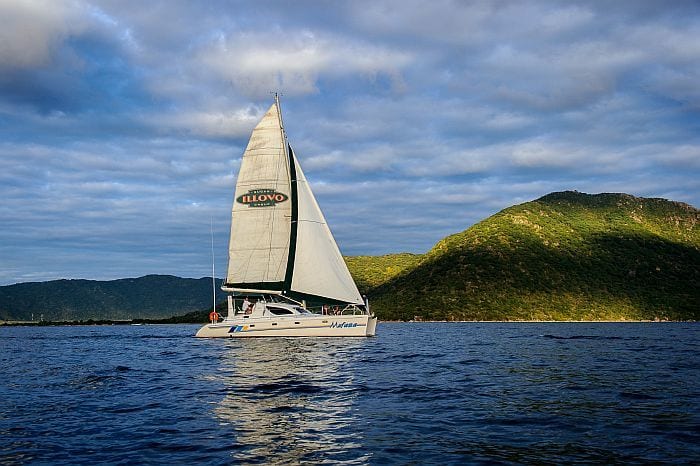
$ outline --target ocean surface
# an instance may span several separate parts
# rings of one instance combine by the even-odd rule
[[[0,328],[0,464],[258,464],[550,464],[595,463],[619,464],[700,464],[700,324],[680,323],[379,323],[378,337],[351,339],[194,339],[198,325],[170,325]]]

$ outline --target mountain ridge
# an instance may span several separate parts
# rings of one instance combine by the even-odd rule
[[[382,320],[651,320],[655,319],[700,320],[700,211],[688,204],[657,198],[643,198],[621,193],[584,194],[572,190],[547,194],[535,200],[506,208],[463,231],[444,237],[424,254],[401,253],[378,256],[344,257],[360,291],[370,297],[373,309]],[[29,312],[44,313],[47,320],[70,320],[93,318],[159,318],[188,314],[199,320],[206,320],[206,309],[211,306],[211,278],[187,279],[164,274],[102,282],[83,279],[65,279],[48,282],[30,282],[0,287],[0,319],[27,320]],[[218,291],[217,301],[223,300],[224,294]]]
[[[442,239],[426,253],[416,266],[370,292],[376,307],[381,308],[386,317],[405,320],[415,317],[434,320],[599,320],[699,319],[700,310],[700,211],[687,204],[656,198],[649,199],[614,193],[590,194],[567,191],[547,195],[535,200],[507,208],[463,231]]]
[[[0,320],[30,320],[32,312],[37,321],[42,313],[45,320],[67,321],[89,319],[106,319],[117,320],[137,318],[148,318],[157,319],[202,310],[212,302],[212,288],[211,277],[195,278],[182,278],[171,275],[151,274],[136,278],[126,278],[106,281],[85,279],[61,279],[43,282],[25,282],[0,287]],[[217,278],[217,301],[225,299],[225,294],[219,290],[222,280]]]

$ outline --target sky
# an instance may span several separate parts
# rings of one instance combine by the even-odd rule
[[[237,172],[251,130],[273,101],[271,92],[280,92],[286,132],[344,255],[366,255],[427,251],[444,236],[463,230],[508,206],[533,200],[553,191],[622,192],[644,197],[661,197],[700,206],[700,2],[643,0],[606,2],[397,0],[313,1],[42,0],[0,0],[0,284],[70,278],[105,280],[161,273],[191,277],[211,276],[211,228],[217,277],[225,271],[231,205]]]

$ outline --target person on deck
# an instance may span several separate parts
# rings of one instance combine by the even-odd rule
[[[245,310],[245,314],[252,314],[256,303],[254,299],[252,302],[250,302],[248,306]]]
[[[243,302],[242,305],[242,311],[246,313],[251,305],[250,300],[249,302],[248,297],[245,297]]]

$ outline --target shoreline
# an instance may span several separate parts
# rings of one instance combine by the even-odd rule
[[[96,320],[90,319],[85,321],[10,321],[0,320],[0,327],[31,327],[35,326],[39,327],[58,326],[93,326],[116,325],[132,325],[136,326],[145,325],[176,325],[180,324],[203,325],[207,322],[168,322],[169,319],[159,319],[113,320]],[[656,323],[660,324],[667,323],[695,323],[698,321],[692,320],[628,320],[623,320],[423,320],[417,321],[411,320],[407,321],[395,320],[379,320],[379,323],[398,324],[450,323],[520,323],[524,324],[533,323]]]

